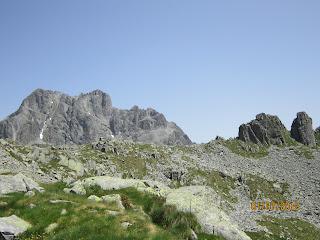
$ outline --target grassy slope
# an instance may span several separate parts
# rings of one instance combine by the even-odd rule
[[[261,221],[260,220],[260,225],[267,227],[272,234],[265,233],[261,232],[253,233],[247,233],[252,239],[257,240],[288,240],[286,239],[295,240],[319,240],[320,233],[320,229],[318,229],[311,224],[307,222],[297,219],[292,218],[290,219],[281,219],[266,217]]]
[[[140,193],[133,189],[125,189],[117,191],[103,191],[100,189],[91,189],[86,196],[81,196],[69,194],[65,194],[62,190],[65,186],[61,183],[52,185],[45,185],[46,192],[42,194],[38,193],[33,197],[26,197],[21,193],[10,194],[10,197],[0,199],[0,201],[4,201],[9,202],[7,206],[2,208],[0,212],[0,216],[9,216],[14,214],[31,223],[33,227],[20,237],[21,240],[35,240],[39,239],[54,240],[66,239],[70,240],[87,239],[93,240],[106,239],[184,239],[189,236],[191,227],[196,231],[200,230],[193,216],[179,212],[173,206],[164,206],[164,200],[153,196]],[[133,207],[127,209],[121,214],[117,216],[107,215],[106,210],[116,210],[116,206],[108,204],[94,202],[87,200],[87,195],[94,194],[99,196],[114,193],[120,193],[126,206],[133,205]],[[48,234],[45,233],[45,228],[52,223],[57,223],[60,225],[54,231]],[[48,201],[57,199],[64,199],[75,203],[65,203],[53,204]],[[134,224],[126,230],[121,227],[121,222],[128,221]],[[199,239],[223,239],[218,237],[199,234]],[[62,209],[67,209],[67,215],[61,215]],[[30,204],[35,204],[34,209],[29,207]]]
[[[249,158],[260,158],[264,157],[268,155],[268,147],[266,146],[255,144],[241,142],[243,141],[236,139],[229,139],[231,140],[226,140],[221,143],[228,148],[234,153],[241,156]]]
[[[288,184],[284,183],[280,183],[281,190],[282,191],[280,191],[273,186],[277,182],[269,181],[261,177],[255,175],[247,174],[246,177],[245,182],[248,187],[249,187],[250,191],[250,198],[253,202],[258,196],[258,192],[260,192],[264,195],[262,199],[268,198],[276,201],[276,200],[280,201],[286,199],[284,195],[284,194],[288,192],[288,188],[289,188]],[[261,200],[261,195],[260,198]]]

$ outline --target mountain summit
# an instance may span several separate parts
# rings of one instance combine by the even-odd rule
[[[161,144],[176,145],[187,145],[192,143],[188,137],[175,123],[167,121],[164,115],[150,108],[146,109],[141,109],[135,106],[129,110],[122,110],[113,107],[111,99],[109,95],[99,90],[73,97],[60,92],[40,89],[37,89],[24,99],[19,109],[4,120],[0,122],[0,138],[8,138],[24,144],[31,143],[48,143],[56,145],[69,144],[82,144],[94,141],[101,137],[108,138],[130,139],[134,141]]]

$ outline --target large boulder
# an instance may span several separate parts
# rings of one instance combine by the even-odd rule
[[[306,112],[299,112],[293,122],[291,128],[291,137],[293,138],[297,141],[305,145],[311,146],[315,146],[316,143],[314,131],[312,125],[312,119],[308,116]]]
[[[315,131],[315,135],[316,143],[320,145],[320,127],[318,127]]]
[[[39,186],[39,184],[34,181],[30,178],[27,177],[22,174],[18,174],[16,175],[0,175],[0,195],[2,194],[6,194],[14,192],[28,192],[34,190],[41,192],[43,191],[43,188]]]
[[[190,186],[186,187],[182,187],[174,190],[169,193],[166,198],[166,204],[176,206],[179,211],[190,212],[194,214],[202,228],[203,231],[208,234],[212,234],[224,237],[224,239],[229,240],[248,240],[252,239],[236,225],[230,219],[226,213],[219,205],[219,199],[213,189],[203,186]]]
[[[31,227],[31,225],[27,222],[20,218],[14,215],[12,215],[8,217],[1,217],[0,220],[0,232],[8,232],[13,234],[16,236],[26,231],[27,229]]]
[[[277,145],[282,145],[286,143],[285,139],[288,132],[285,127],[277,116],[269,115],[270,114],[261,113],[256,116],[256,119],[246,124],[242,124],[239,128],[239,132],[238,137],[241,141],[248,142],[259,144],[270,145],[270,144]]]

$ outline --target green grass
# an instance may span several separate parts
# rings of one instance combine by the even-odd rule
[[[222,144],[228,148],[232,152],[236,154],[244,157],[257,159],[262,158],[268,155],[268,148],[267,146],[250,143],[246,143],[240,140],[236,139],[231,139],[223,141],[222,140]]]
[[[285,131],[283,134],[285,142],[285,145],[282,145],[283,147],[288,146],[297,146],[298,144],[298,142],[290,136],[290,132],[289,131]]]
[[[301,145],[301,146],[295,148],[294,150],[295,154],[296,154],[300,156],[305,157],[307,159],[314,159],[312,148],[309,148],[311,147]]]
[[[80,159],[84,162],[88,160],[94,160],[99,163],[103,162],[107,159],[113,162],[116,166],[118,170],[124,173],[123,178],[132,177],[142,179],[146,174],[147,169],[146,168],[146,162],[153,163],[157,161],[151,157],[147,159],[139,157],[137,153],[148,151],[150,151],[150,153],[154,153],[154,149],[152,145],[146,144],[134,144],[133,147],[127,147],[128,152],[125,154],[120,153],[116,154],[109,149],[105,152],[100,151],[95,149],[92,149],[90,145],[84,145],[80,151]],[[164,154],[160,154],[161,157]]]
[[[280,193],[273,185],[273,184],[277,182],[270,181],[255,175],[248,174],[245,178],[245,184],[249,187],[250,191],[250,198],[252,201],[256,200],[259,190],[263,195],[264,199],[267,198],[271,200],[278,200],[278,201],[282,200],[286,200],[284,193],[288,192],[288,184],[284,183],[280,183],[281,191]]]
[[[259,224],[266,227],[272,234],[261,232],[257,232],[253,233],[247,232],[250,237],[255,240],[284,240],[288,239],[293,240],[318,240],[320,235],[320,230],[311,224],[302,220],[293,218],[289,219],[282,219],[267,217],[265,217]]]
[[[200,227],[197,222],[195,218],[192,214],[188,213],[184,213],[177,211],[174,206],[165,205],[165,199],[148,194],[143,193],[139,192],[133,188],[129,188],[125,189],[110,191],[103,191],[100,187],[95,187],[92,189],[88,189],[88,194],[90,194],[98,192],[100,195],[104,194],[119,193],[123,199],[125,195],[130,203],[128,204],[135,206],[141,206],[144,212],[149,215],[153,223],[169,231],[180,239],[184,239],[190,236],[191,232],[191,228],[200,233]]]
[[[132,177],[141,179],[145,176],[147,172],[146,165],[146,161],[153,161],[152,159],[148,160],[133,156],[124,156],[112,155],[111,157],[110,155],[110,160],[115,164],[120,171],[125,173],[124,178],[128,177]]]
[[[190,170],[191,173],[189,177],[190,181],[196,177],[196,176],[200,176],[204,178],[205,179],[205,183],[206,185],[211,187],[223,198],[228,202],[231,203],[235,203],[238,201],[237,198],[231,195],[230,192],[234,187],[235,189],[235,179],[229,176],[227,176],[218,171],[212,171],[194,170]],[[191,183],[187,183],[188,186]]]
[[[4,201],[9,204],[0,210],[0,217],[14,214],[31,223],[33,227],[18,238],[22,240],[35,240],[39,239],[48,240],[60,240],[64,239],[73,240],[86,239],[90,240],[115,239],[151,239],[176,240],[188,238],[192,229],[199,232],[200,228],[193,215],[177,211],[175,207],[165,205],[164,199],[140,192],[132,188],[112,191],[105,191],[97,187],[87,189],[87,195],[83,196],[71,194],[67,194],[62,191],[65,185],[61,183],[42,186],[47,190],[43,193],[38,193],[33,197],[25,197],[23,193],[16,193],[10,194],[5,198],[0,198],[0,201]],[[99,196],[119,192],[124,203],[127,207],[124,212],[116,216],[107,215],[106,210],[116,210],[115,204],[96,203],[86,199],[91,193]],[[45,231],[46,227],[53,223],[58,223],[58,227],[52,233],[46,234]],[[74,202],[74,204],[66,203],[53,204],[48,201],[56,199],[61,199]],[[212,235],[199,234],[199,239],[222,239]],[[125,230],[121,226],[121,222],[128,221],[134,225]],[[67,215],[61,215],[62,209],[67,209]],[[28,207],[31,203],[37,205],[33,208]]]

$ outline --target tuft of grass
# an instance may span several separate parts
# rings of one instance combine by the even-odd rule
[[[301,145],[301,146],[295,148],[294,150],[295,154],[296,154],[300,156],[305,157],[307,159],[314,159],[312,148],[309,148],[311,147]]]
[[[200,176],[204,178],[205,179],[205,183],[206,185],[211,187],[222,197],[228,202],[231,203],[237,203],[237,198],[231,195],[230,192],[235,186],[236,179],[233,178],[229,176],[227,176],[222,173],[218,171],[211,171],[195,170],[191,170],[190,179],[191,180],[192,179],[196,176]]]
[[[291,137],[290,132],[286,130],[283,134],[284,139],[285,143],[286,144],[280,146],[286,147],[284,146],[297,146],[298,144],[298,142],[294,139]]]
[[[280,183],[281,191],[280,191],[273,186],[277,182],[270,181],[258,176],[250,174],[247,174],[245,178],[245,184],[249,187],[250,191],[250,198],[253,202],[258,196],[259,198],[258,193],[259,192],[262,194],[263,198],[267,198],[273,200],[278,200],[278,201],[282,200],[286,200],[284,194],[288,192],[289,185],[286,183]]]
[[[228,140],[222,141],[221,143],[225,146],[232,152],[236,154],[244,157],[257,159],[262,158],[268,155],[268,146],[260,145],[252,143],[246,143],[238,139],[230,139]]]
[[[250,237],[255,240],[286,240],[284,239],[299,240],[303,239],[310,240],[318,240],[320,235],[320,230],[313,225],[305,221],[298,219],[291,218],[289,219],[281,219],[269,217],[265,217],[259,224],[266,227],[272,234],[267,233],[263,232],[246,232]]]

